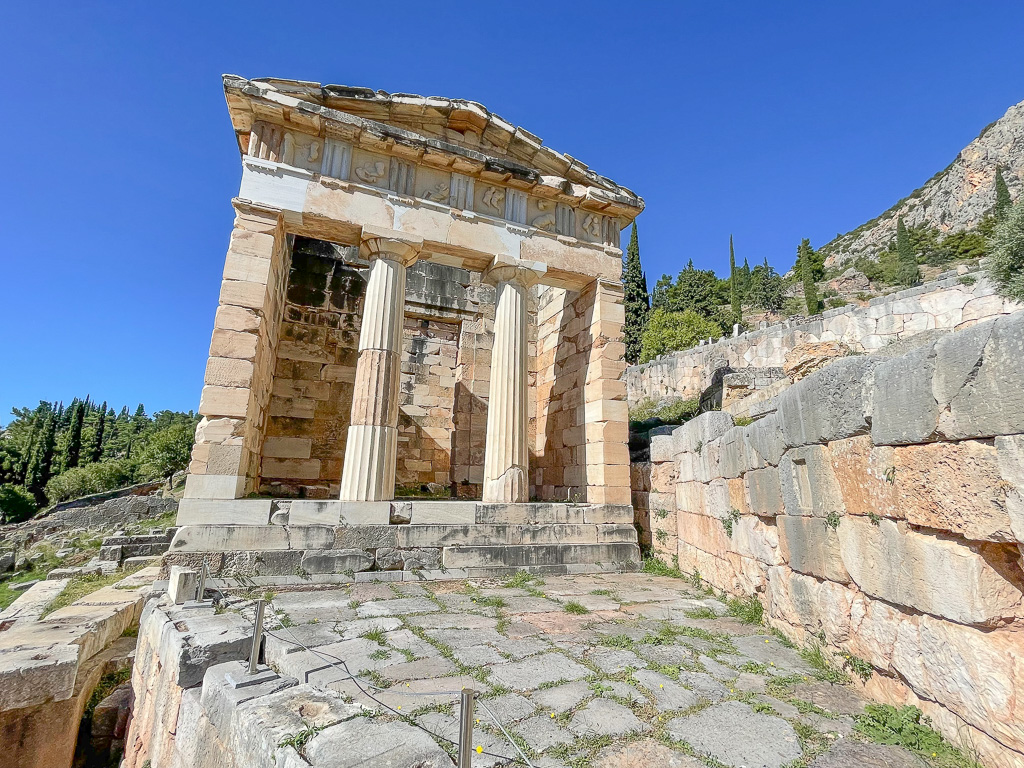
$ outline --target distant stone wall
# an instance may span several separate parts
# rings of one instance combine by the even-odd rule
[[[760,596],[770,624],[800,644],[823,643],[841,667],[850,654],[870,664],[867,692],[885,702],[918,705],[950,740],[980,752],[989,766],[1006,767],[1024,765],[1024,665],[1024,573],[1021,566],[1024,523],[1024,311],[922,342],[902,355],[861,355],[840,359],[779,393],[773,412],[747,426],[735,426],[730,413],[711,412],[651,438],[651,464],[634,468],[634,503],[649,510],[643,523],[656,554],[731,594]]]
[[[629,402],[635,403],[647,397],[658,398],[669,396],[696,398],[711,385],[716,372],[724,368],[733,371],[781,366],[787,353],[799,344],[811,342],[840,341],[856,352],[870,352],[923,331],[962,329],[985,319],[1015,311],[1020,306],[997,295],[991,282],[979,275],[960,277],[951,272],[918,287],[871,299],[866,306],[849,306],[828,310],[821,315],[798,323],[784,323],[660,357],[646,364],[629,367],[625,373]]]

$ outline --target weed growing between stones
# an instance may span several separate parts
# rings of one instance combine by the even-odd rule
[[[733,508],[721,520],[723,527],[730,538],[732,537],[734,525],[740,520],[740,513],[738,509]]]
[[[666,518],[669,514],[668,510],[660,508],[656,510],[655,509],[654,514],[655,518],[661,520]]]
[[[788,701],[802,714],[814,714],[827,719],[837,719],[837,715],[826,710],[810,702],[795,698],[789,698]]]
[[[826,526],[833,530],[837,530],[840,524],[840,515],[834,510],[828,513],[825,519]]]
[[[120,670],[103,675],[98,684],[90,696],[83,713],[83,719],[91,719],[93,713],[96,707],[121,684],[127,681],[131,678],[131,668],[127,667]]]
[[[784,700],[789,697],[792,687],[808,680],[806,676],[794,674],[786,676],[775,676],[766,681],[765,688],[766,694],[775,698]]]
[[[374,660],[382,660],[390,658],[390,654],[387,650],[379,649],[370,654],[370,658]]]
[[[837,684],[845,684],[850,682],[849,677],[842,671],[834,667],[831,660],[820,645],[815,644],[800,651],[801,657],[817,670],[814,676],[822,681]]]
[[[667,542],[668,538],[668,532],[664,529],[658,529],[655,533],[655,538],[657,539],[658,543],[663,545]]]
[[[104,587],[110,586],[130,575],[142,567],[132,568],[108,574],[104,574],[81,576],[73,578],[64,589],[46,608],[41,615],[41,619],[59,609],[69,605],[79,599]]]
[[[932,728],[930,718],[923,715],[920,709],[909,705],[898,708],[882,704],[868,704],[865,708],[865,713],[856,717],[855,730],[876,743],[899,746],[926,758],[935,765],[945,768],[982,768],[976,759],[950,744]]]
[[[699,608],[685,611],[684,614],[687,618],[694,619],[717,619],[717,614],[712,610],[705,606]]]
[[[642,560],[642,572],[648,574],[658,576],[664,576],[682,579],[687,578],[679,569],[677,565],[669,566],[661,560],[656,557],[649,557]]]
[[[589,594],[599,596],[604,596],[618,599],[617,598],[616,594],[613,590],[605,589],[594,589],[596,590],[591,590]]]
[[[301,730],[284,738],[278,744],[278,748],[289,747],[293,747],[301,756],[305,757],[304,752],[305,745],[318,733],[323,730],[327,726],[317,726],[303,721],[305,727]]]
[[[746,598],[729,598],[726,602],[729,615],[747,624],[761,625],[763,622],[764,608],[759,599],[755,596],[751,596]]]
[[[845,654],[843,663],[844,669],[851,671],[859,677],[865,682],[870,679],[874,671],[873,667],[870,663],[851,654]]]
[[[587,608],[577,601],[569,601],[564,604],[563,608],[565,612],[576,615],[581,615],[588,614],[591,612]]]
[[[367,630],[360,635],[361,638],[367,639],[375,642],[381,645],[386,645],[386,635],[383,629],[379,627],[374,627]]]

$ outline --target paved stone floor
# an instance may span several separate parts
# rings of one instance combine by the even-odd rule
[[[354,766],[369,758],[374,765],[446,767],[456,739],[459,693],[465,686],[480,691],[473,739],[475,768],[523,763],[494,721],[501,721],[534,766],[621,768],[645,766],[779,768],[792,765],[831,768],[924,766],[923,762],[898,748],[864,744],[854,732],[854,717],[866,703],[852,687],[826,681],[834,678],[757,624],[745,623],[730,614],[729,605],[681,580],[638,573],[498,581],[358,584],[328,591],[280,592],[272,598],[266,656],[278,672],[337,693],[367,708],[374,724],[373,754],[360,755],[358,746],[348,743]],[[431,736],[433,742],[409,731],[410,721]],[[382,743],[398,745],[381,760]],[[251,613],[251,602],[237,602],[234,608]]]

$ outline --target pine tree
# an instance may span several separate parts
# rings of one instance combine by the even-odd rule
[[[741,295],[740,294],[739,275],[736,266],[734,250],[733,236],[730,233],[730,291],[731,309],[737,320],[741,319],[742,315]]]
[[[809,316],[817,314],[821,311],[821,304],[817,292],[813,271],[813,250],[808,239],[803,239],[798,247],[797,262],[802,281],[806,307]]]
[[[994,213],[997,220],[1002,220],[1011,204],[1011,200],[1009,191],[1002,173],[1002,169],[997,165],[995,176],[995,198]]]
[[[82,445],[82,435],[85,412],[85,403],[76,400],[72,407],[69,428],[62,467],[65,470],[77,467],[80,461]]]
[[[650,303],[646,285],[646,277],[642,270],[638,242],[637,225],[634,221],[628,247],[623,262],[622,278],[624,293],[625,317],[624,332],[625,358],[628,363],[633,364],[639,361],[642,347],[642,336],[650,310]]]
[[[920,272],[917,261],[911,246],[908,231],[901,216],[897,224],[897,259],[896,280],[898,284],[910,287],[920,282]]]

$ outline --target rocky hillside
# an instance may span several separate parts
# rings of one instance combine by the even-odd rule
[[[990,212],[995,202],[994,182],[996,167],[1000,165],[1012,199],[1016,200],[1024,186],[1024,101],[1009,108],[1003,117],[983,129],[979,136],[960,152],[949,166],[931,178],[922,186],[879,216],[854,230],[833,240],[821,249],[827,255],[826,266],[840,265],[861,256],[876,258],[895,236],[898,217],[902,216],[908,227],[932,227],[944,234],[970,229],[978,225],[986,214]]]

